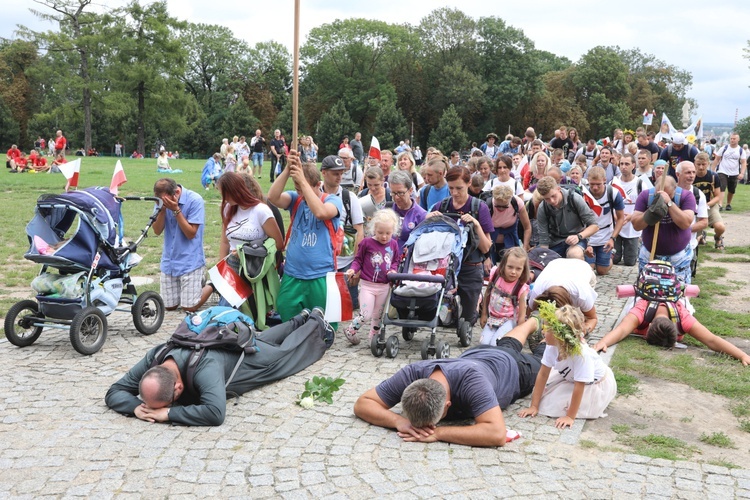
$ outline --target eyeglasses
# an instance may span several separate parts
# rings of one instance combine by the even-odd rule
[[[395,197],[403,197],[409,194],[409,192],[407,191],[395,192],[397,191],[391,191],[391,194]]]
[[[494,204],[494,206],[496,209],[503,210],[508,208],[509,206],[508,204],[504,205]]]

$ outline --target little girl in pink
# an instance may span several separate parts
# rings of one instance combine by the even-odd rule
[[[356,273],[360,273],[359,297],[360,311],[359,316],[355,317],[345,331],[346,336],[351,344],[357,345],[360,341],[356,333],[364,323],[371,321],[370,338],[380,329],[380,321],[389,290],[387,274],[397,270],[399,262],[398,244],[393,236],[398,227],[399,219],[395,212],[389,209],[383,209],[376,211],[369,223],[372,236],[364,239],[360,242],[355,258],[350,268],[345,275],[351,280]]]

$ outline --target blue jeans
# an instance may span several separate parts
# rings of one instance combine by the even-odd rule
[[[258,167],[262,167],[262,166],[264,159],[264,153],[262,152],[256,152],[252,154],[252,162],[253,166]]]

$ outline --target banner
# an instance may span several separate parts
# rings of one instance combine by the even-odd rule
[[[702,115],[696,121],[686,128],[683,132],[685,136],[688,143],[692,144],[699,139],[704,139],[703,130]]]
[[[122,164],[120,160],[118,160],[115,167],[110,186],[110,191],[113,195],[118,196],[119,186],[127,182],[127,178],[126,178]]]
[[[652,125],[655,113],[654,109],[650,114],[647,109],[644,109],[643,116],[643,125],[649,126]]]
[[[375,136],[373,136],[370,147],[369,152],[369,156],[373,158],[377,158],[379,161],[381,158],[381,151],[379,142]]]
[[[326,276],[327,295],[324,319],[329,322],[350,321],[353,316],[353,310],[352,301],[345,278],[344,273],[338,272],[329,272]]]
[[[657,133],[655,137],[654,142],[659,143],[662,139],[666,140],[671,141],[672,137],[678,130],[674,127],[669,119],[665,113],[663,113],[659,133]]]
[[[594,197],[586,187],[582,187],[582,195],[586,203],[597,216],[601,216],[602,212],[603,212],[603,208]]]
[[[70,188],[77,188],[79,180],[79,176],[81,163],[81,159],[79,158],[71,162],[60,164],[58,167],[61,172],[65,177],[67,181],[65,189],[66,193]]]
[[[226,260],[221,260],[218,264],[209,270],[209,277],[217,291],[231,306],[237,308],[252,294],[251,286],[246,282],[227,264]]]

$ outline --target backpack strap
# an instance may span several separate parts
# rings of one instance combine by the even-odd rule
[[[637,181],[636,190],[638,196],[642,191],[642,181],[643,181],[642,177],[639,177]]]
[[[519,212],[519,208],[517,199],[515,194],[510,198],[510,203],[514,210],[514,215],[516,215],[517,216]]]
[[[342,200],[344,208],[346,213],[346,217],[344,222],[344,226],[352,226],[351,207],[351,200],[350,193],[348,189],[342,189]]]
[[[299,195],[292,209],[290,216],[290,221],[285,241],[285,249],[288,245],[293,225],[294,218],[299,206],[303,200]],[[336,252],[334,247],[335,231],[331,219],[323,221],[328,230],[333,251],[333,255],[334,269],[337,270],[337,265]],[[327,193],[320,193],[320,199],[324,204],[327,197]]]
[[[290,220],[286,235],[284,247],[288,247],[289,241],[294,220],[297,211],[299,206],[303,200],[302,196],[298,195],[297,199],[296,199],[291,211],[290,216]]]
[[[420,206],[424,209],[429,211],[429,207],[427,206],[429,193],[432,187],[432,185],[428,184],[424,189],[422,198],[421,196],[420,199]]]
[[[439,207],[439,211],[442,213],[446,213],[447,210],[451,199],[450,197],[449,197],[442,200]]]
[[[615,217],[614,200],[615,197],[614,192],[614,188],[610,185],[606,186],[607,197],[611,215],[612,221],[612,225],[613,231],[616,221]]]

